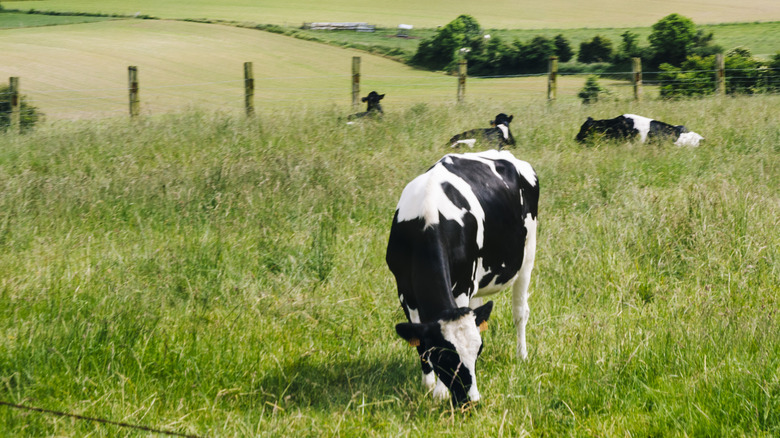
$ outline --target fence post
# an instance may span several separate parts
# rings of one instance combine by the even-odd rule
[[[361,58],[355,55],[352,59],[352,103],[353,109],[357,109],[359,105],[360,85],[360,70]]]
[[[715,64],[716,95],[725,95],[726,91],[725,64],[724,54],[720,53],[716,55],[715,60],[716,66]]]
[[[465,99],[465,91],[467,72],[467,59],[460,59],[458,65],[458,75],[457,98],[457,102],[460,103]]]
[[[642,75],[641,58],[635,56],[632,60],[632,77],[634,97],[635,100],[640,100],[642,92]]]
[[[129,108],[131,117],[135,117],[139,115],[140,111],[139,88],[138,75],[138,71],[137,66],[129,66],[128,69],[129,91]]]
[[[21,126],[20,101],[19,84],[19,77],[9,77],[9,84],[10,118],[10,128],[11,132],[20,132]]]
[[[244,62],[244,77],[245,99],[245,105],[246,115],[249,117],[253,116],[255,111],[254,108],[254,87],[253,66],[252,62]]]
[[[552,56],[549,58],[548,77],[548,101],[554,101],[557,96],[557,84],[558,62],[558,56]]]

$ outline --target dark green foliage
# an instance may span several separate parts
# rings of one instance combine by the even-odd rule
[[[597,35],[590,41],[581,43],[577,61],[584,63],[607,62],[612,60],[613,50],[612,43],[609,39],[599,35]]]
[[[607,93],[607,90],[600,85],[597,81],[597,76],[589,76],[587,79],[583,88],[578,94],[584,104],[594,103],[598,101],[600,96]]]
[[[456,58],[456,53],[461,49],[474,49],[482,45],[482,31],[477,21],[469,15],[461,15],[437,31],[436,35],[421,42],[415,55],[411,60],[412,64],[434,70],[446,69],[452,66]]]
[[[694,46],[696,35],[697,35],[693,20],[675,13],[667,16],[660,20],[652,26],[652,32],[648,38],[651,46],[654,51],[654,56],[659,64],[664,62],[674,65],[680,65],[690,53]]]
[[[716,88],[715,73],[715,55],[703,57],[698,55],[690,55],[679,68],[667,63],[660,66],[663,72],[659,78],[662,82],[661,91],[661,97],[700,96],[713,94]],[[766,63],[753,57],[749,50],[742,48],[730,50],[725,57],[726,81],[726,94],[753,94],[777,89],[777,71],[771,68],[772,63]]]
[[[574,52],[571,47],[570,42],[561,34],[559,34],[554,37],[555,53],[558,57],[560,62],[568,62],[573,58]]]
[[[42,115],[37,108],[29,104],[25,96],[21,94],[20,99],[20,128],[22,132],[32,129],[35,125],[42,117]],[[8,85],[0,86],[0,132],[6,131],[10,127],[11,119],[11,112],[10,89]]]

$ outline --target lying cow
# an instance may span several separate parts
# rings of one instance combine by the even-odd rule
[[[645,117],[631,114],[625,114],[612,119],[595,120],[589,116],[576,137],[576,141],[583,142],[593,135],[601,135],[609,139],[627,139],[631,140],[639,136],[641,142],[671,139],[675,140],[675,145],[684,146],[698,146],[703,137],[695,132],[688,131],[684,125],[672,125]]]
[[[513,317],[517,332],[517,355],[524,360],[527,356],[525,329],[530,313],[527,301],[530,278],[535,256],[539,188],[536,173],[529,163],[517,159],[507,151],[488,150],[484,152],[446,155],[425,173],[412,180],[402,192],[390,230],[386,261],[396,280],[400,302],[409,322],[396,324],[397,334],[416,347],[421,361],[424,385],[433,391],[434,398],[446,399],[450,395],[455,405],[479,400],[475,368],[477,358],[482,350],[481,331],[485,329],[493,306],[492,300],[482,305],[483,298],[513,284]]]
[[[515,140],[510,131],[509,125],[514,117],[501,113],[496,116],[495,120],[490,121],[491,128],[473,129],[454,136],[449,141],[450,146],[454,148],[458,147],[463,143],[473,148],[478,141],[490,147],[500,150],[505,146],[515,146]]]
[[[380,104],[380,100],[384,99],[384,94],[379,94],[375,91],[371,91],[367,96],[362,98],[361,101],[367,103],[367,110],[363,112],[352,114],[348,116],[348,120],[353,120],[363,118],[368,116],[372,116],[374,117],[383,115],[383,110]]]

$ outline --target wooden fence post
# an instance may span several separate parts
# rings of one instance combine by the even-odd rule
[[[9,86],[10,118],[10,128],[11,132],[20,132],[21,126],[20,101],[19,82],[19,77],[9,77]]]
[[[460,59],[458,65],[458,77],[457,98],[457,102],[460,103],[464,101],[465,97],[465,91],[467,72],[467,59]]]
[[[633,85],[634,99],[638,101],[641,99],[642,89],[642,75],[641,58],[635,56],[632,60],[632,81]]]
[[[246,115],[249,117],[253,116],[255,112],[254,107],[254,87],[253,66],[252,62],[244,62],[244,77],[245,99],[245,105]]]
[[[554,101],[557,96],[557,84],[558,62],[558,56],[552,56],[549,58],[548,77],[548,101]]]
[[[360,70],[361,58],[355,55],[352,59],[352,103],[353,109],[357,109],[359,105],[360,85]]]
[[[725,64],[724,54],[720,53],[716,54],[715,61],[715,78],[716,84],[715,89],[716,95],[725,95],[726,91]]]
[[[138,71],[137,66],[129,66],[128,69],[129,91],[129,108],[131,117],[135,117],[139,115],[140,111],[139,88],[138,75]]]

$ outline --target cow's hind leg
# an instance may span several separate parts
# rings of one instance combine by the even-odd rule
[[[530,314],[530,309],[528,305],[528,291],[535,257],[536,247],[536,234],[537,222],[529,216],[525,219],[525,226],[528,233],[526,239],[522,266],[518,274],[518,277],[513,285],[513,298],[512,302],[513,318],[517,333],[517,355],[519,359],[527,359],[526,332],[526,327]]]

